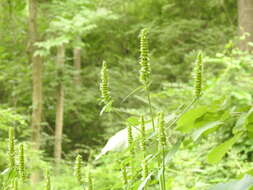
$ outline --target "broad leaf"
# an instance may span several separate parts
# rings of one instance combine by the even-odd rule
[[[177,128],[182,132],[189,132],[194,128],[194,124],[195,120],[202,116],[208,111],[208,107],[206,106],[199,106],[199,107],[191,109],[187,112],[178,120],[177,124]]]
[[[211,164],[214,164],[219,162],[223,157],[237,141],[241,136],[241,133],[240,133],[238,134],[237,134],[233,137],[223,143],[219,145],[213,149],[211,151],[208,155],[208,157],[207,162]]]
[[[194,141],[198,140],[201,136],[212,129],[216,128],[224,122],[219,121],[215,121],[213,122],[207,123],[207,124],[200,128],[195,131],[192,135],[192,137]]]

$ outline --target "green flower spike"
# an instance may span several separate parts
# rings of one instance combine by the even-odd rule
[[[194,77],[195,81],[194,85],[195,93],[195,97],[198,98],[201,96],[202,92],[202,85],[203,69],[203,56],[201,52],[199,52],[197,58],[195,66],[195,75]]]
[[[147,88],[150,82],[150,76],[151,70],[149,60],[149,52],[148,37],[148,33],[146,29],[143,29],[140,34],[140,63],[141,67],[140,72],[140,82]]]
[[[25,166],[24,151],[24,145],[22,144],[20,144],[19,149],[19,175],[22,181],[24,182],[25,180]]]

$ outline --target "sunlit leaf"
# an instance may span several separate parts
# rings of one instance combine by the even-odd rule
[[[201,106],[191,109],[187,112],[178,120],[177,125],[178,130],[180,130],[182,132],[189,132],[194,128],[194,124],[195,120],[204,115],[209,109],[207,106]]]
[[[211,164],[214,164],[219,162],[223,157],[237,141],[241,136],[241,133],[240,133],[238,134],[237,134],[233,137],[223,143],[219,145],[213,149],[211,151],[208,155],[208,157],[207,162]]]
[[[192,137],[194,141],[198,140],[201,136],[212,129],[216,128],[224,122],[219,121],[215,121],[213,122],[207,123],[207,124],[200,128],[195,131],[194,132],[192,135]]]

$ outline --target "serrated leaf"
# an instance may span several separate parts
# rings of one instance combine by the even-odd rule
[[[241,133],[237,134],[233,137],[223,143],[219,145],[213,149],[211,151],[208,155],[207,162],[211,164],[213,164],[218,163],[229,150],[237,141],[241,136]]]

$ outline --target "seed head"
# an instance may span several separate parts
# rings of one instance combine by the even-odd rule
[[[102,100],[104,104],[107,104],[111,102],[111,99],[109,87],[109,73],[107,63],[104,61],[102,65],[101,76],[100,90],[101,92]]]
[[[134,153],[133,140],[132,127],[133,126],[128,126],[127,130],[128,132],[128,145],[130,149],[130,151],[133,155]]]
[[[148,169],[147,160],[145,159],[143,159],[142,166],[142,176],[143,180],[147,178],[148,174]]]
[[[149,60],[149,50],[148,37],[148,33],[146,29],[142,29],[140,35],[140,63],[141,67],[140,72],[140,81],[143,85],[147,87],[149,85],[150,81],[150,76],[151,70]]]
[[[19,149],[19,175],[22,181],[24,182],[25,180],[25,166],[24,151],[24,145],[22,144],[20,144]]]
[[[201,52],[199,52],[197,56],[197,59],[195,65],[195,74],[194,79],[195,77],[195,83],[194,87],[195,91],[195,97],[198,98],[201,96],[202,92],[202,86],[203,64],[203,56]]]

